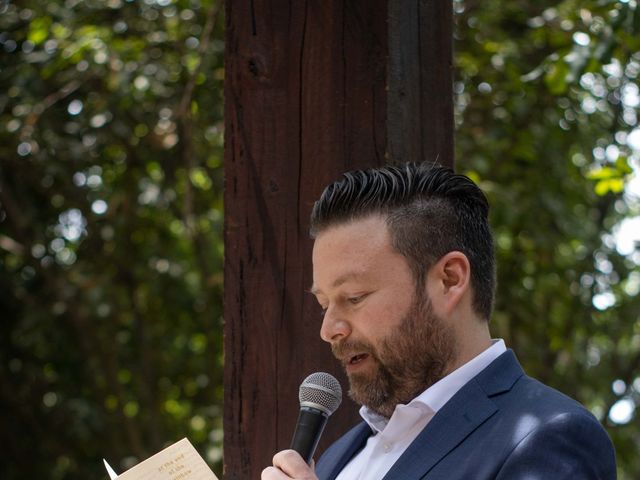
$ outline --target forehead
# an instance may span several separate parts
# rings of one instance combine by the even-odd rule
[[[370,216],[364,218],[344,223],[329,227],[318,235],[315,241],[313,250],[314,256],[321,255],[327,251],[333,251],[355,255],[363,253],[362,249],[371,250],[381,250],[392,249],[391,240],[385,220],[379,216]]]
[[[312,288],[313,292],[324,291],[348,280],[365,281],[379,281],[409,274],[408,266],[404,257],[393,248],[390,235],[384,218],[377,216],[372,216],[331,227],[319,234],[315,241],[313,251],[313,270],[314,284]]]

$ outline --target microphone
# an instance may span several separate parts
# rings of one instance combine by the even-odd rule
[[[300,411],[290,448],[298,452],[306,462],[310,464],[328,418],[340,405],[342,398],[342,390],[340,384],[332,375],[322,372],[318,372],[310,375],[301,383],[299,391]]]

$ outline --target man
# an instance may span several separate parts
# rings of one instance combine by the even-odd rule
[[[312,291],[325,312],[320,333],[348,373],[351,399],[362,405],[360,412],[364,420],[325,451],[314,470],[293,450],[280,451],[262,474],[262,480],[289,479],[355,480],[466,479],[616,479],[615,455],[611,442],[597,420],[577,402],[525,375],[513,354],[501,340],[491,340],[488,325],[492,310],[495,285],[494,248],[488,220],[489,205],[483,193],[470,179],[438,166],[410,164],[348,173],[326,188],[312,212],[311,231],[314,238]]]

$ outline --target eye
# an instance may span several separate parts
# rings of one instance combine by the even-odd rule
[[[350,304],[355,305],[361,302],[366,296],[366,294],[364,294],[359,296],[353,297],[349,297],[347,300]]]

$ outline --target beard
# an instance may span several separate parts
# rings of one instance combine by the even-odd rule
[[[430,299],[420,292],[415,294],[408,313],[404,316],[399,327],[381,341],[377,347],[368,342],[355,340],[336,343],[331,346],[335,357],[342,358],[349,352],[358,352],[367,353],[373,362],[373,367],[359,372],[347,373],[350,385],[349,395],[351,399],[385,417],[390,418],[397,404],[405,404],[442,378],[455,355],[456,344],[453,331],[445,325],[441,319],[434,314]]]

